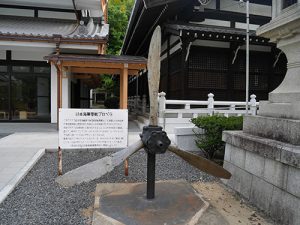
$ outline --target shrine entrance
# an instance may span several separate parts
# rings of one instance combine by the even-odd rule
[[[108,74],[120,76],[120,109],[127,109],[128,95],[128,76],[137,76],[140,70],[146,70],[147,59],[143,57],[127,56],[96,55],[86,55],[64,54],[54,54],[44,57],[47,61],[56,67],[57,75],[57,106],[56,110],[58,122],[58,108],[68,108],[72,105],[65,104],[65,101],[70,101],[64,97],[65,92],[64,88],[68,89],[69,84],[65,85],[63,80],[72,79],[77,79],[84,82],[94,88],[99,84],[99,80],[96,79],[99,75]],[[76,92],[71,95],[76,95]]]

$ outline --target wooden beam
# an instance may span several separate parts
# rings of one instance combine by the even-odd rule
[[[71,66],[72,67],[85,67],[83,68],[89,67],[93,68],[110,69],[122,69],[124,68],[124,64],[127,64],[127,63],[117,63],[99,62],[91,62],[73,61],[63,61],[62,64],[65,67]],[[128,67],[129,70],[141,70],[146,68],[146,64],[136,63],[128,63]]]
[[[106,74],[117,75],[121,74],[121,69],[113,69],[105,68],[107,69],[97,68],[91,68],[75,67],[71,67],[70,72],[75,73],[80,73],[97,74]],[[138,75],[139,70],[128,70],[129,75]]]
[[[90,74],[74,74],[73,77],[75,79],[90,79],[94,77]]]

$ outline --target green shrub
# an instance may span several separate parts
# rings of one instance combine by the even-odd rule
[[[109,109],[118,109],[119,107],[119,98],[117,97],[111,97],[107,98],[104,102],[104,106]]]
[[[207,158],[212,159],[224,159],[225,148],[225,144],[222,140],[222,132],[225,130],[242,130],[243,120],[242,116],[236,117],[227,117],[216,115],[212,116],[192,118],[192,122],[198,127],[204,129],[206,135],[201,135],[197,134],[196,145],[202,150],[206,153]]]

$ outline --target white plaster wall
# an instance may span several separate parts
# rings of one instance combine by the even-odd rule
[[[241,7],[241,5],[238,1],[226,0],[221,0],[220,3],[220,9],[223,10],[228,11],[245,13],[246,9],[246,7]],[[250,14],[257,15],[270,16],[270,18],[272,14],[272,10],[271,6],[267,6],[255,4],[250,3],[249,6],[249,8]]]
[[[57,71],[55,66],[53,65],[51,65],[51,108],[51,123],[57,123]]]
[[[44,51],[46,52],[32,51],[18,51],[12,50],[12,60],[19,60],[36,61],[47,61],[43,59],[43,57],[50,54],[52,52]]]
[[[54,12],[52,11],[44,11],[40,10],[38,13],[38,17],[45,18],[51,18],[64,19],[68,19],[75,20],[76,18],[75,14],[73,13]]]
[[[265,52],[271,52],[271,49],[273,49],[269,46],[252,45],[251,45],[249,47],[250,51],[254,51]],[[241,48],[241,50],[246,50],[246,46],[244,44]]]
[[[71,104],[71,81],[70,74],[68,74],[65,72],[63,72],[62,85],[62,108],[70,108]]]
[[[247,28],[247,24],[243,23],[236,22],[236,28],[242,29],[246,29]],[[250,24],[249,25],[249,29],[252,30],[256,30],[259,26],[260,25]]]
[[[46,61],[42,58],[47,55],[48,55],[54,51],[54,46],[53,44],[45,43],[22,42],[2,41],[0,43],[0,58],[6,59],[5,58],[6,50],[10,50],[12,53],[12,60],[19,60],[38,61]]]
[[[230,22],[228,21],[215,20],[211,19],[205,19],[205,21],[197,23],[199,24],[202,24],[215,26],[219,26],[230,27]]]
[[[195,46],[204,46],[209,47],[224,48],[228,48],[230,47],[230,43],[228,42],[215,41],[203,40],[195,40],[192,45]]]
[[[0,50],[0,58],[1,60],[5,60],[6,58],[6,50]]]
[[[0,15],[6,15],[19,16],[21,15],[25,17],[33,17],[34,15],[34,10],[21,9],[5,8],[0,8]]]

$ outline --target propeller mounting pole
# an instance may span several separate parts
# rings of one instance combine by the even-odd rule
[[[156,154],[161,154],[165,153],[171,142],[167,135],[165,131],[162,131],[162,127],[158,126],[153,126],[149,125],[151,126],[146,126],[143,128],[143,132],[140,136],[143,143],[145,149],[148,154],[147,161],[147,199],[153,199],[155,196],[155,168]]]

